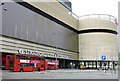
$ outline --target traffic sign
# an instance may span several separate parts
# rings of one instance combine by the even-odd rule
[[[102,60],[106,60],[106,56],[102,56]]]

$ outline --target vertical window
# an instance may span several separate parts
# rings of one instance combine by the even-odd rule
[[[16,55],[16,58],[19,59],[20,57],[20,55]]]
[[[20,66],[20,63],[18,63],[18,66]]]
[[[29,64],[26,64],[26,67],[29,67]]]
[[[36,60],[36,57],[33,57],[33,60]]]
[[[35,64],[30,64],[30,67],[33,67],[34,65]]]
[[[41,58],[42,61],[44,61],[44,58]]]
[[[45,65],[41,65],[42,69],[44,66]]]
[[[31,60],[33,60],[33,57],[30,57]]]
[[[6,58],[9,59],[9,56]]]
[[[20,67],[23,67],[23,64],[20,64]]]
[[[21,59],[25,59],[25,56],[20,56]]]

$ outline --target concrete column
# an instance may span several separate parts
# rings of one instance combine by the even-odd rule
[[[110,68],[110,62],[108,60],[108,68]]]
[[[93,61],[92,63],[92,70],[93,68]]]
[[[96,70],[97,68],[97,61],[96,63]]]
[[[102,68],[102,62],[100,62],[100,68]]]
[[[65,60],[63,60],[63,67],[65,70]]]
[[[115,62],[113,60],[113,69],[115,69]]]
[[[86,67],[86,62],[84,62],[84,66]]]

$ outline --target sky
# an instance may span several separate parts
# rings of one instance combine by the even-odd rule
[[[120,0],[68,0],[72,2],[72,7],[73,13],[74,13],[79,16],[91,14],[107,14],[115,16],[117,19],[118,17],[118,3]]]

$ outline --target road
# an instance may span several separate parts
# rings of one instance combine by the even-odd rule
[[[115,75],[114,72],[112,75],[111,71],[107,71],[106,75],[103,70],[98,70],[100,71],[96,70],[59,70],[57,71],[53,70],[42,72],[12,72],[7,70],[3,70],[2,73],[2,79],[118,79],[118,71]]]

